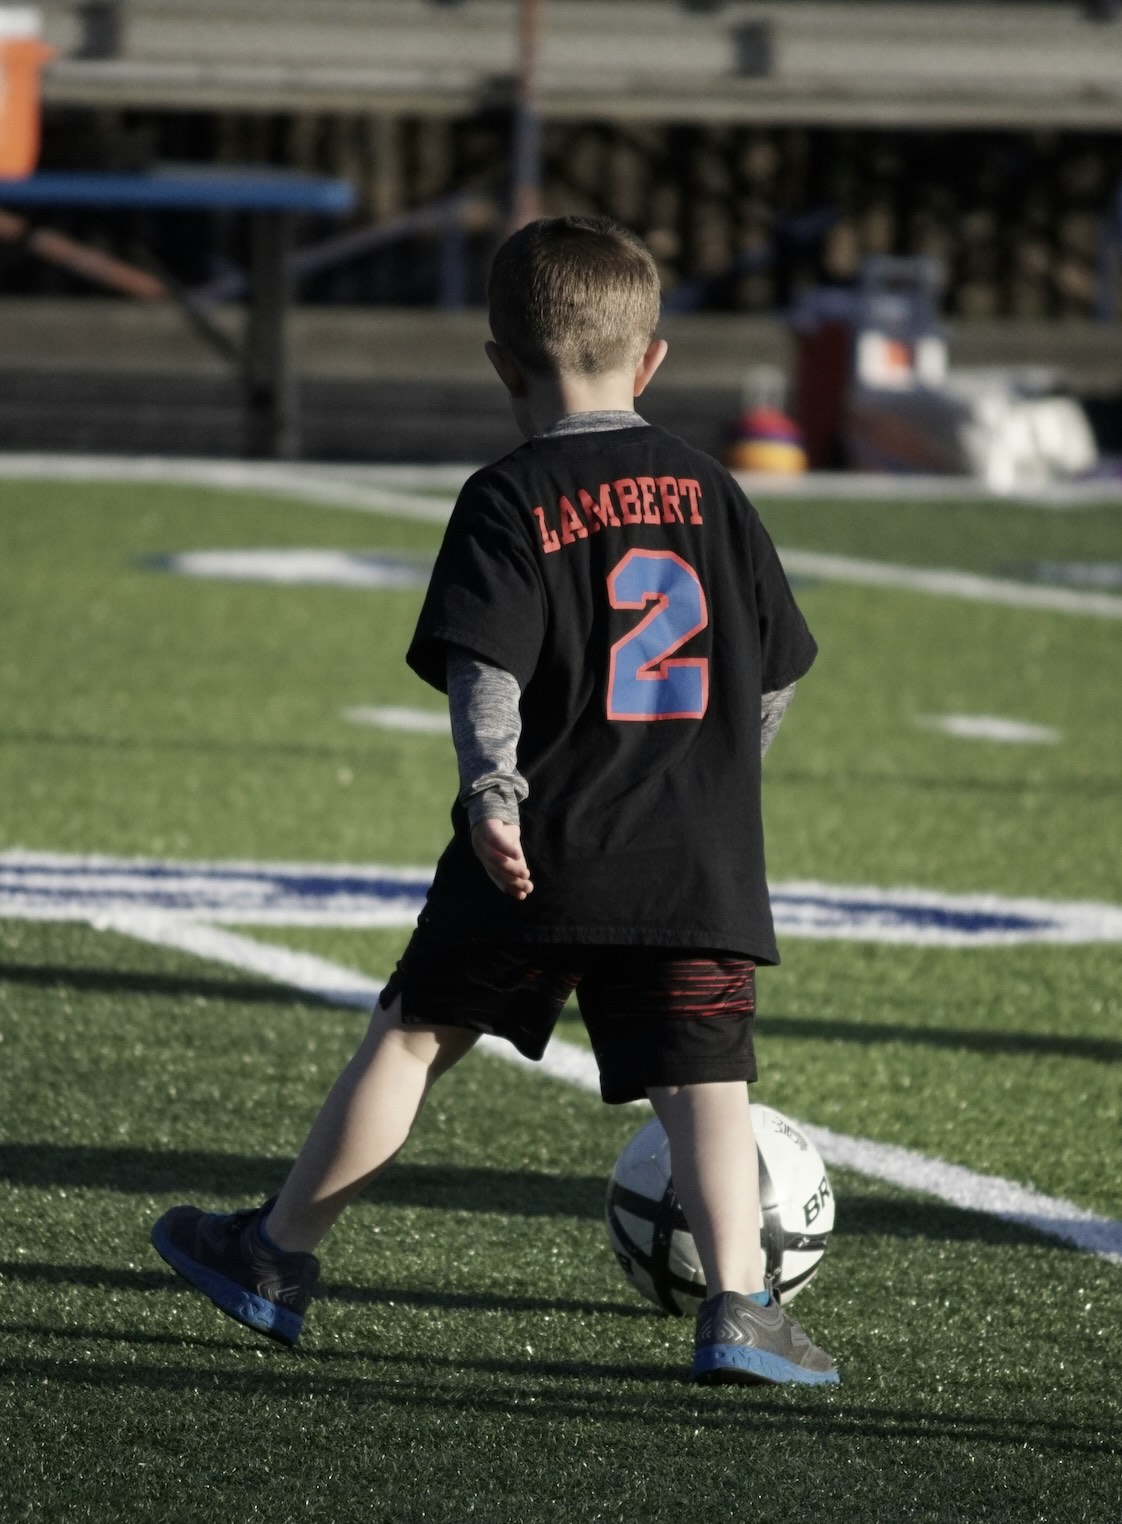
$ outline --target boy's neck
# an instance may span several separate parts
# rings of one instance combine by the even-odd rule
[[[591,377],[563,374],[534,377],[528,381],[526,395],[519,400],[525,418],[518,419],[524,430],[534,434],[544,434],[563,418],[579,413],[596,412],[634,412],[635,397],[632,372],[613,372]]]
[[[653,338],[633,367],[586,376],[562,371],[546,373],[528,370],[507,347],[493,340],[486,343],[485,350],[510,397],[515,419],[525,438],[547,433],[563,418],[586,412],[633,412],[636,398],[641,395],[665,357],[668,347],[663,339]]]

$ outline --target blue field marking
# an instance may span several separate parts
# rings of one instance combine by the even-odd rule
[[[414,923],[431,879],[431,870],[375,866],[276,864],[245,862],[177,862],[39,853],[0,852],[0,916],[48,920],[90,919],[132,910],[156,911],[202,921],[222,923],[347,926],[400,926]]]
[[[1122,906],[1089,901],[1061,901],[982,894],[951,894],[916,888],[884,888],[799,882],[771,886],[776,928],[780,935],[950,947],[1014,945],[1032,943],[1085,943],[1122,941]]]
[[[138,910],[201,923],[359,927],[411,927],[415,922],[431,880],[432,868],[373,865],[170,861],[14,851],[0,852],[0,918],[92,921]],[[1122,905],[952,894],[922,889],[800,882],[773,885],[771,894],[779,936],[954,947],[1122,941]]]
[[[776,887],[771,895],[777,928],[789,935],[809,935],[812,924],[823,933],[833,926],[839,936],[850,937],[878,933],[872,939],[898,940],[897,932],[908,940],[929,935],[934,939],[962,938],[972,941],[996,939],[1041,940],[1062,928],[1063,919],[1055,914],[1029,914],[993,903],[953,903],[948,896],[940,904],[935,898],[905,891],[867,891],[858,898],[843,890],[797,891]]]

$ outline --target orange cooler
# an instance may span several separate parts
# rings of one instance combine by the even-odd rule
[[[24,178],[32,173],[38,160],[40,139],[40,74],[45,63],[55,56],[55,50],[41,42],[39,13],[35,8],[0,5],[0,178]]]

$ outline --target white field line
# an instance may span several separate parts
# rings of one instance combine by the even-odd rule
[[[809,472],[799,477],[784,477],[762,473],[733,472],[741,487],[752,500],[802,500],[904,502],[941,502],[982,501],[1057,511],[1075,510],[1122,503],[1122,481],[1114,478],[1058,482],[997,492],[977,478],[967,476],[842,472]]]
[[[150,457],[105,457],[74,455],[13,454],[0,456],[0,478],[14,480],[88,481],[180,485],[280,495],[314,505],[446,523],[457,489],[449,488],[447,475],[433,483],[440,496],[422,496],[427,483],[406,469],[390,478],[390,485],[362,478],[361,469],[314,467],[251,462]],[[403,485],[408,481],[416,482],[418,493],[394,489],[394,483]],[[462,481],[475,468],[464,467]],[[453,468],[452,479],[458,476],[459,468]]]
[[[90,923],[97,929],[112,931],[155,945],[168,947],[264,977],[334,1004],[372,1009],[384,982],[314,955],[263,942],[220,928],[158,911],[133,910],[96,916]]]
[[[386,464],[328,466],[168,457],[97,456],[38,452],[14,452],[0,456],[0,479],[147,482],[283,493],[316,503],[373,512],[397,512],[416,517],[447,517],[455,492],[482,462],[426,465]],[[1001,494],[972,477],[841,472],[812,472],[794,478],[755,473],[733,473],[752,498],[899,501],[989,501],[1056,510],[1071,510],[1122,502],[1122,482],[1108,479],[1058,483]],[[427,503],[397,489],[451,494],[444,503]],[[388,506],[395,497],[402,507]]]
[[[286,547],[190,551],[166,556],[151,564],[170,574],[198,579],[260,583],[281,586],[320,586],[363,589],[426,588],[431,572],[431,558],[312,548]]]
[[[352,706],[343,711],[344,718],[354,724],[409,733],[450,736],[450,721],[447,713],[399,706]]]
[[[901,1147],[845,1136],[821,1126],[799,1124],[827,1161],[911,1190],[922,1191],[959,1208],[986,1213],[1012,1223],[1023,1224],[1122,1266],[1122,1221],[1101,1217],[1063,1198],[1053,1198],[999,1176],[988,1176]]]
[[[779,549],[780,560],[787,573],[830,581],[900,590],[1026,609],[1117,619],[1122,618],[1122,595],[1018,582],[952,570],[921,568],[794,549]]]
[[[845,1135],[800,1121],[797,1125],[811,1138],[826,1162],[936,1198],[961,1209],[980,1212],[1026,1227],[1122,1266],[1122,1221],[1103,1217],[1062,1198],[1053,1198],[1001,1177],[986,1175],[900,1147]],[[372,1008],[382,983],[336,963],[206,925],[152,912],[131,911],[104,916],[94,923],[97,927],[252,972],[338,1005]],[[599,1095],[599,1081],[594,1057],[588,1049],[554,1038],[540,1064],[525,1059],[500,1039],[482,1038],[480,1046],[493,1055]]]
[[[461,468],[435,467],[430,479],[421,468],[311,467],[265,463],[146,457],[100,457],[35,454],[0,455],[0,479],[153,482],[275,493],[317,505],[445,523],[452,507],[449,484],[459,478]],[[918,568],[790,549],[778,552],[787,572],[826,580],[901,589],[1030,609],[1122,619],[1122,597],[1105,593],[1042,586],[948,570]],[[992,497],[994,501],[1017,501],[1026,506],[1071,507],[1122,500],[1122,491],[1113,483],[1076,484],[1014,499],[997,496],[969,479],[931,477],[905,478],[823,473],[787,486],[778,478],[750,478],[748,485],[773,494],[848,498],[865,496],[907,499]],[[429,479],[441,496],[427,497],[393,489],[408,482],[420,489]],[[473,468],[463,467],[464,480]]]
[[[918,727],[938,731],[954,738],[992,742],[999,744],[1057,744],[1062,738],[1062,732],[1054,727],[992,715],[970,715],[953,713],[941,715],[916,715],[915,722]]]

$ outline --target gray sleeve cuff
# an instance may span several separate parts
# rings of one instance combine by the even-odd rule
[[[766,753],[775,736],[795,690],[795,684],[793,683],[781,689],[762,695],[761,755]]]
[[[466,808],[471,826],[488,817],[518,824],[520,801],[527,797],[529,787],[517,769],[517,747],[521,732],[519,684],[510,673],[463,648],[450,645],[447,656],[447,682],[452,733],[458,764],[461,802]]]

